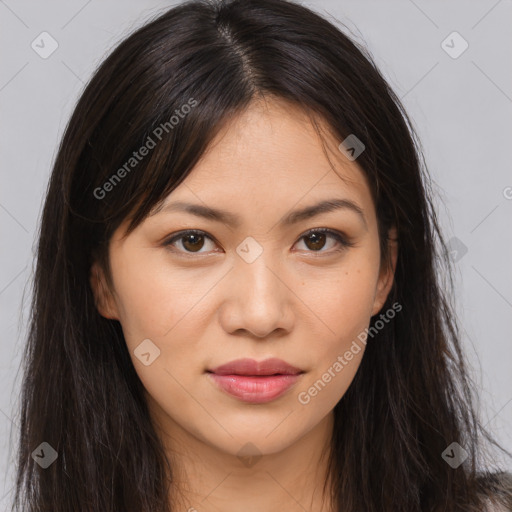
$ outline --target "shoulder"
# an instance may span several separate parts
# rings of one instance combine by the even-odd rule
[[[494,502],[494,503],[487,499],[485,505],[481,512],[508,512],[512,511],[512,508],[509,507],[501,503]]]
[[[478,476],[478,482],[482,495],[486,496],[485,501],[485,507],[481,512],[512,512],[512,473],[506,472],[501,472],[497,473],[489,473]]]
[[[508,512],[512,511],[512,509],[502,504],[497,503],[493,503],[489,500],[488,499],[486,503],[484,509],[482,509],[482,512]]]

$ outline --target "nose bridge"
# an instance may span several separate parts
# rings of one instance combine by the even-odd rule
[[[247,300],[254,300],[263,308],[267,306],[270,301],[277,301],[282,295],[282,289],[283,285],[276,275],[279,271],[278,266],[278,258],[273,254],[269,244],[264,248],[262,244],[256,242],[252,239],[244,242],[236,249],[240,259],[236,260],[235,269],[242,290],[248,294]]]
[[[225,328],[229,331],[240,329],[246,330],[259,337],[265,337],[278,328],[289,330],[291,326],[290,298],[288,294],[293,293],[281,281],[279,277],[279,259],[270,249],[252,239],[242,243],[237,249],[237,253],[232,274],[232,284],[230,284],[230,299],[224,305],[223,313],[230,313],[222,316],[225,322]]]

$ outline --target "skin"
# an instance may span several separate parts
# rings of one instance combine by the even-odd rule
[[[227,123],[190,175],[167,197],[168,202],[179,200],[224,209],[241,217],[237,228],[182,212],[160,212],[147,218],[135,231],[122,240],[127,221],[113,234],[109,249],[114,289],[109,289],[98,264],[92,266],[91,283],[99,312],[105,317],[120,321],[135,368],[145,388],[152,419],[171,460],[175,485],[168,499],[182,511],[331,511],[332,503],[322,492],[335,406],[352,382],[364,352],[364,346],[322,390],[305,405],[298,402],[298,394],[309,389],[368,326],[371,317],[380,311],[392,286],[398,245],[390,241],[391,266],[381,265],[376,213],[368,185],[360,167],[337,149],[340,141],[325,132],[330,165],[318,135],[304,113],[281,99],[254,102],[244,113]],[[205,371],[243,356],[259,360],[277,356],[304,371],[298,382],[282,396],[266,404],[248,404],[218,389]],[[367,223],[347,208],[328,212],[287,227],[280,227],[280,219],[290,211],[332,198],[348,198],[362,208]],[[302,238],[307,229],[324,227],[346,234],[355,245],[345,248],[330,235],[318,241]],[[160,349],[160,355],[146,367],[133,352],[144,339],[149,339]],[[256,260],[248,264],[235,250],[250,235],[264,250]],[[163,244],[171,235],[185,229],[198,229],[210,236],[191,243],[190,238],[176,239],[171,247]],[[237,454],[248,442],[259,459],[244,460]]]

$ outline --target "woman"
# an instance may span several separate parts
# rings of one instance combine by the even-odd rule
[[[75,108],[57,155],[44,207],[39,244],[31,327],[25,357],[16,505],[22,511],[275,511],[460,511],[511,510],[512,492],[508,474],[491,469],[478,455],[481,437],[493,443],[476,418],[450,297],[439,276],[452,270],[434,210],[428,173],[420,164],[421,151],[407,114],[367,54],[330,23],[303,6],[282,0],[250,0],[222,2],[195,1],[174,7],[124,40],[97,70]]]

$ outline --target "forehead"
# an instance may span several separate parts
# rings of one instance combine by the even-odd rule
[[[203,201],[229,206],[229,202],[269,203],[273,201],[292,205],[309,197],[313,200],[337,193],[362,203],[364,208],[371,207],[371,196],[366,176],[356,161],[350,161],[338,148],[340,143],[325,122],[317,116],[315,119],[321,135],[315,129],[308,114],[292,103],[277,99],[254,101],[245,111],[226,122],[192,171],[167,199],[187,197],[194,192]]]

